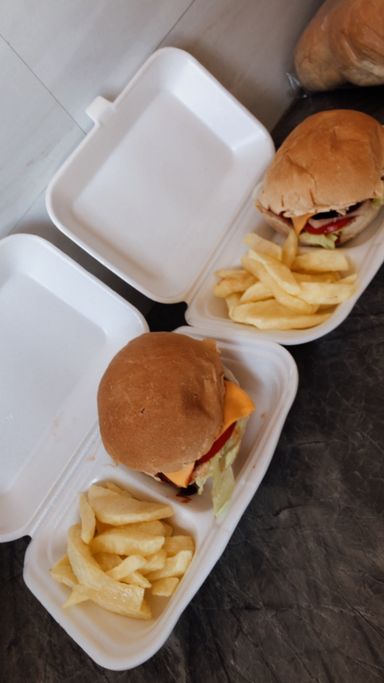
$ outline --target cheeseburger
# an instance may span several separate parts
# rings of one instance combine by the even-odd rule
[[[291,132],[279,149],[266,173],[256,197],[256,206],[263,214],[267,223],[277,230],[286,234],[293,228],[302,244],[333,248],[354,237],[370,224],[384,202],[384,129],[374,118],[361,112],[341,109],[320,112],[307,118]]]
[[[238,452],[248,416],[255,409],[252,400],[228,374],[224,369],[215,342],[211,340],[199,341],[185,335],[168,332],[153,332],[143,334],[129,342],[112,360],[101,379],[97,395],[100,432],[105,449],[116,462],[166,481],[182,490],[202,492],[207,479],[212,478],[212,497],[215,514],[219,514],[227,503],[233,488],[234,480],[231,466]]]

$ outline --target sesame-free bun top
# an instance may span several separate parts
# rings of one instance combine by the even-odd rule
[[[384,129],[376,119],[362,112],[351,110],[336,109],[317,113],[307,118],[290,133],[277,152],[263,179],[261,188],[256,199],[256,206],[262,211],[269,211],[289,217],[331,210],[339,210],[370,198],[382,197],[384,193]]]
[[[114,460],[134,469],[152,474],[176,471],[185,464],[193,462],[208,451],[219,434],[223,423],[224,391],[224,372],[219,353],[214,342],[210,340],[199,341],[185,335],[168,332],[150,332],[133,339],[112,359],[100,382],[97,396],[100,432],[106,450]]]

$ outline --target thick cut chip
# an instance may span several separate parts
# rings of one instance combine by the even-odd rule
[[[356,290],[355,284],[340,281],[333,283],[307,282],[301,282],[301,295],[302,299],[310,304],[327,305],[336,305],[345,301],[353,295]]]
[[[163,536],[168,535],[167,527],[171,528],[170,534],[174,533],[173,532],[173,528],[166,524],[166,523],[159,520],[153,520],[146,522],[140,522],[129,524],[129,529],[133,531],[143,531],[148,534],[156,536]],[[112,525],[106,524],[97,521],[97,533],[99,534],[105,531],[110,530],[116,528]]]
[[[85,493],[81,493],[79,500],[79,507],[81,522],[81,537],[84,543],[89,543],[93,537],[95,533],[96,525],[96,519],[95,514],[93,509],[89,503],[87,497]]]
[[[252,285],[244,291],[240,298],[240,302],[258,301],[265,300],[271,298],[272,294],[271,290],[262,282],[258,281]]]
[[[351,267],[345,254],[342,250],[329,250],[321,248],[319,249],[312,248],[310,251],[297,255],[293,262],[292,267],[294,271],[314,272],[337,271],[347,271]]]
[[[159,552],[152,555],[145,557],[146,561],[144,566],[142,567],[141,572],[144,574],[163,568],[167,558],[167,554],[164,549],[159,551]]]
[[[167,578],[159,579],[152,584],[152,589],[151,591],[153,595],[165,597],[170,597],[174,592],[179,582],[179,579],[175,577],[169,577]]]
[[[151,583],[141,572],[135,571],[119,579],[123,582],[132,585],[136,585],[141,587],[145,589],[151,587]]]
[[[290,269],[297,254],[298,248],[298,238],[296,232],[290,229],[288,235],[284,242],[282,249],[282,260],[285,265]]]
[[[125,489],[119,486],[114,482],[110,481],[109,481],[101,483],[103,484],[97,484],[103,488],[106,488],[117,493],[123,494],[128,497],[132,497],[131,493]]]
[[[278,301],[271,301],[242,304],[234,308],[231,318],[236,322],[253,325],[260,329],[286,330],[295,329],[303,329],[312,327],[326,321],[329,317],[331,313],[315,313],[311,315],[298,314],[282,305]]]
[[[263,238],[255,233],[248,233],[244,239],[244,243],[253,250],[262,254],[268,255],[280,261],[282,260],[282,248],[277,244],[269,240]]]
[[[172,525],[166,522],[162,521],[161,523],[162,523],[164,530],[164,536],[170,536],[172,535],[174,530],[173,529]]]
[[[173,555],[177,554],[180,550],[189,550],[194,552],[194,544],[193,540],[191,536],[183,535],[175,535],[165,539],[165,542],[163,548],[167,555]]]
[[[255,282],[254,276],[249,272],[245,270],[239,270],[237,276],[226,277],[220,280],[214,287],[214,295],[220,298],[225,298],[234,293],[238,292],[242,292]]]
[[[76,605],[89,600],[85,587],[77,583],[73,588],[68,598],[63,604],[63,608],[68,608],[72,606]]]
[[[253,267],[260,280],[272,293],[274,297],[279,303],[296,312],[309,315],[316,312],[316,306],[311,305],[300,298],[287,293],[280,285],[269,273],[263,264],[253,261]],[[248,261],[248,256],[243,259]]]
[[[124,613],[115,608],[113,598],[108,594],[102,595],[96,590],[79,584],[74,587],[69,597],[63,605],[63,608],[68,608],[79,604],[80,603],[90,600],[109,611],[121,614],[125,616],[146,620],[151,619],[152,615],[150,608],[147,602],[144,598],[139,609],[131,613]],[[136,586],[132,586],[126,585],[126,588],[136,588]]]
[[[168,505],[163,504],[143,501],[109,490],[97,485],[92,485],[89,490],[88,495],[89,502],[93,509],[97,518],[102,522],[116,526],[145,521],[156,520],[172,516],[173,512],[172,508]]]
[[[249,250],[248,255],[242,259],[242,265],[253,273],[257,278],[257,270],[254,265],[255,261],[262,264],[273,279],[289,294],[294,296],[299,294],[300,289],[299,285],[292,274],[289,268],[281,262],[265,254],[261,254],[252,250]]]
[[[79,583],[87,589],[84,594],[99,605],[116,613],[139,618],[144,596],[144,588],[121,583],[113,579],[104,573],[91,553],[89,546],[82,541],[80,526],[75,524],[69,530],[67,552],[73,571]]]
[[[153,520],[146,522],[141,522],[129,524],[129,529],[133,531],[141,531],[154,536],[166,536],[166,523],[159,520]]]
[[[91,542],[91,548],[93,553],[106,552],[114,553],[120,555],[136,554],[145,556],[152,555],[160,550],[164,544],[165,536],[153,536],[142,531],[132,530],[128,525],[110,529],[95,537]]]
[[[77,579],[73,571],[67,555],[64,555],[50,570],[50,574],[56,581],[65,585],[72,588],[78,583]]]
[[[339,282],[342,284],[351,284],[356,283],[357,279],[357,274],[358,273],[354,272],[340,279]]]
[[[306,273],[296,271],[292,271],[295,278],[299,283],[304,282],[327,282],[332,283],[340,280],[340,275],[338,271],[328,272]]]
[[[228,314],[230,318],[231,316],[231,312],[238,304],[240,300],[240,296],[239,292],[234,294],[229,295],[231,296],[226,297],[226,302],[228,310]]]
[[[122,558],[117,554],[104,552],[101,552],[94,554],[94,557],[103,571],[107,572],[114,568],[122,562]]]
[[[121,580],[122,578],[143,567],[146,563],[145,557],[138,555],[130,555],[123,560],[117,565],[108,571],[108,575],[117,580]]]
[[[150,573],[147,576],[148,580],[152,582],[161,578],[176,577],[182,576],[188,568],[192,559],[192,551],[188,550],[183,550],[171,557],[167,558],[163,568]]]
[[[244,270],[222,269],[216,273],[231,279],[246,271],[255,277],[255,282],[241,292],[240,286],[237,291],[226,289],[223,293],[227,306],[228,317],[235,322],[254,326],[261,330],[289,330],[310,328],[324,323],[334,312],[336,306],[355,294],[356,273],[351,273],[351,266],[343,250],[330,250],[311,248],[300,252],[297,235],[294,230],[290,230],[282,247],[253,233],[246,235],[244,241],[250,248],[247,254],[240,260]]]
[[[105,524],[96,518],[96,534],[99,534],[109,529],[113,528],[113,526],[108,524]]]

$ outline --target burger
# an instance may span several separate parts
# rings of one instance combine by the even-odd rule
[[[376,119],[360,111],[337,109],[318,113],[308,117],[291,132],[280,147],[267,171],[255,198],[256,207],[261,211],[267,223],[276,230],[286,234],[293,228],[302,244],[333,248],[353,238],[372,222],[384,201],[384,129]]]
[[[183,493],[202,492],[208,479],[212,479],[212,498],[214,511],[217,516],[226,508],[234,485],[232,466],[238,452],[248,417],[255,408],[252,400],[223,366],[219,352],[213,340],[196,340],[186,335],[169,332],[149,332],[134,338],[113,358],[100,381],[97,398],[100,433],[104,447],[114,461],[172,484]]]

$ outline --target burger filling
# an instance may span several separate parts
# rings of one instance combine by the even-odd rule
[[[212,500],[214,513],[217,517],[224,512],[229,502],[235,483],[232,466],[238,452],[248,417],[254,411],[254,404],[248,395],[234,382],[225,379],[224,419],[221,432],[207,453],[194,462],[185,466],[176,472],[162,473],[156,476],[177,486],[185,493],[197,492],[201,494],[208,479],[212,479]]]
[[[333,210],[314,214],[306,214],[302,216],[288,218],[280,213],[279,218],[284,220],[290,226],[293,224],[296,234],[300,237],[300,243],[312,246],[320,246],[328,248],[335,248],[340,242],[344,230],[352,225],[353,221],[362,216],[372,209],[372,206],[377,207],[381,206],[384,200],[380,199],[374,199],[357,203],[342,210],[337,211]]]

